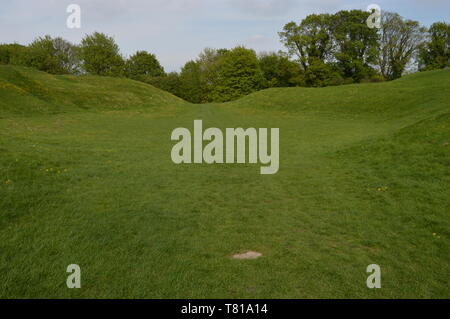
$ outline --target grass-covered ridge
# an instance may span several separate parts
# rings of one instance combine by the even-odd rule
[[[102,89],[93,84],[104,80],[94,77],[89,89],[72,77],[47,77],[42,73],[28,76],[35,81],[27,87],[45,87],[52,92],[60,92],[60,84],[69,95],[50,94],[65,103],[63,112],[34,92],[27,100],[3,91],[0,108],[0,297],[109,297],[200,298],[206,297],[281,298],[359,297],[392,298],[449,298],[448,283],[449,256],[450,122],[449,70],[410,75],[394,82],[313,89],[298,88],[265,90],[231,103],[205,105],[185,104],[175,98],[143,84],[142,100],[130,102],[119,88],[135,82],[116,79],[118,86],[110,86],[113,80],[105,79]],[[170,158],[172,130],[178,126],[192,128],[194,119],[202,119],[205,127],[280,127],[280,171],[274,175],[259,175],[259,164],[174,165]],[[366,287],[366,266],[373,263],[380,264],[382,273],[382,289],[371,290]],[[67,289],[66,266],[79,263],[82,271],[82,289]],[[264,256],[255,260],[232,260],[230,255],[248,250],[260,251]],[[31,112],[26,116],[17,116],[16,107],[32,110],[36,100],[52,109],[48,112]],[[109,104],[94,94],[108,91],[118,100]],[[151,104],[153,92],[168,99]],[[22,86],[3,77],[0,82]],[[111,105],[116,105],[120,111],[111,113]],[[71,102],[78,96],[79,104]]]
[[[450,88],[448,84],[450,80],[450,69],[416,73],[391,82],[344,85],[336,87],[316,88],[273,88],[253,93],[236,101],[228,103],[238,107],[249,107],[291,112],[327,112],[335,114],[348,114],[354,116],[373,114],[378,117],[388,117],[427,112],[431,114],[439,109],[448,109],[448,103],[446,99],[450,93]]]
[[[0,65],[0,116],[15,115],[26,115],[70,112],[83,110],[101,110],[142,109],[153,107],[171,106],[184,104],[185,102],[171,94],[144,83],[123,78],[88,76],[53,75],[30,68]]]

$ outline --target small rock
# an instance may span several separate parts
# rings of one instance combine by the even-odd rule
[[[237,254],[233,255],[233,258],[236,259],[256,259],[262,256],[262,254],[258,252],[253,251],[249,251],[241,254]]]

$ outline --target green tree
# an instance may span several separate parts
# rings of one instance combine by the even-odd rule
[[[224,54],[225,54],[230,50],[224,49],[219,49],[205,48],[199,55],[198,59],[196,61],[199,66],[199,71],[200,78],[199,80],[203,97],[202,98],[202,102],[212,102],[212,92],[217,82],[218,77],[219,73],[220,61]]]
[[[259,67],[259,63],[255,51],[241,47],[237,47],[222,54],[218,62],[218,69],[217,78],[211,93],[211,100],[221,102],[233,100],[253,92],[261,88],[263,83],[263,78],[262,73]]]
[[[138,51],[133,55],[126,61],[125,68],[125,72],[126,76],[132,79],[137,80],[142,80],[149,77],[153,77],[162,76],[165,74],[164,69],[161,65],[157,59],[155,55],[145,51]]]
[[[63,74],[76,73],[79,68],[79,61],[77,55],[77,48],[69,42],[61,38],[52,39],[48,34],[46,36],[37,38],[29,45],[27,50],[22,51],[22,55],[18,59],[17,64],[20,64],[36,68],[39,70],[54,74]]]
[[[182,69],[180,75],[180,87],[181,97],[186,100],[195,103],[213,102],[213,97],[212,93],[217,81],[219,73],[220,59],[229,50],[223,49],[219,49],[205,48],[199,55],[196,60],[187,62]]]
[[[24,65],[31,67],[37,68],[39,70],[54,74],[63,74],[64,71],[56,54],[56,50],[53,45],[53,40],[49,35],[45,35],[47,36],[36,38],[28,47],[29,49],[26,55],[24,56],[22,61]]]
[[[290,60],[289,57],[284,54],[278,53],[264,53],[259,56],[259,63],[264,79],[265,79],[264,84],[265,87],[288,87],[292,86],[301,85],[303,80],[302,75],[301,68],[299,64]]]
[[[183,98],[181,90],[181,83],[180,78],[178,73],[174,72],[170,72],[170,73],[163,75],[155,77],[148,78],[145,82],[154,86],[161,89],[171,93],[179,97]]]
[[[345,78],[352,78],[356,83],[375,72],[370,65],[376,63],[378,38],[377,30],[374,28],[372,29],[367,27],[366,23],[369,13],[359,10],[353,10],[349,11],[340,11],[331,17],[331,28],[333,35],[333,40],[335,44],[334,52],[334,56],[336,60],[336,64],[341,74]]]
[[[61,68],[62,68],[64,73],[73,74],[79,74],[81,71],[81,63],[79,55],[79,48],[75,45],[68,41],[60,37],[52,39],[53,47],[55,51],[54,53],[57,57]]]
[[[43,71],[55,74],[75,74],[79,72],[80,62],[77,53],[77,47],[71,43],[59,37],[54,39],[47,35],[47,36],[36,38],[28,47],[17,44],[8,44],[0,45],[0,64],[5,64],[22,65],[36,68]]]
[[[428,41],[421,46],[420,51],[420,69],[423,70],[442,69],[450,66],[450,24],[443,22],[437,22],[432,24],[428,32],[429,36]]]
[[[109,76],[121,76],[124,72],[124,60],[120,54],[118,45],[116,43],[113,38],[101,33],[96,32],[91,35],[87,35],[82,39],[80,49],[80,56],[83,62],[83,69],[90,74]]]
[[[310,65],[306,71],[304,77],[306,86],[318,87],[322,87],[326,86],[343,84],[344,83],[343,79],[339,73],[335,70],[333,68],[330,64],[325,63],[318,59],[313,59],[310,61]]]
[[[332,53],[332,33],[330,28],[331,24],[331,16],[328,14],[312,14],[303,19],[298,26],[295,22],[290,22],[284,26],[283,31],[278,33],[282,42],[287,48],[290,54],[297,56],[304,70],[306,71],[313,60],[315,61],[319,60],[325,63]]]
[[[404,20],[399,14],[383,11],[381,19],[380,36],[378,54],[378,63],[380,71],[384,78],[391,80],[401,77],[404,72],[407,65],[416,54],[424,39],[426,29],[421,27],[418,21]]]
[[[25,65],[24,58],[29,55],[28,54],[28,47],[15,43],[13,44],[0,44],[0,64]]]
[[[197,103],[201,103],[206,101],[206,90],[205,83],[202,77],[202,71],[200,62],[196,61],[188,61],[184,66],[181,71],[180,76],[180,85],[181,97],[186,100],[190,102]]]

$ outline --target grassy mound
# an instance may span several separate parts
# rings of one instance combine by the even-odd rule
[[[444,70],[416,73],[391,82],[360,84],[321,88],[275,88],[257,92],[229,104],[237,107],[252,108],[290,112],[311,112],[336,115],[363,116],[371,116],[388,118],[412,115],[419,119],[425,115],[432,115],[441,110],[448,110],[448,97],[450,93],[450,88],[448,84],[450,80],[450,69]]]
[[[178,105],[186,103],[169,93],[143,83],[121,78],[90,76],[57,76],[38,71],[30,68],[0,65],[0,116],[5,117],[9,115],[23,115],[27,116],[41,113],[58,113],[83,110],[83,109],[98,110],[144,109],[146,108]]]

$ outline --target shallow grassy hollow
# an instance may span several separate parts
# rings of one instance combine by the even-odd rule
[[[1,67],[0,75],[0,297],[113,298],[371,298],[449,298],[450,249],[449,244],[450,135],[449,70],[412,75],[394,82],[313,89],[298,88],[264,90],[229,104],[191,105],[152,87],[123,79],[58,77],[22,68]],[[170,159],[172,129],[179,127],[192,128],[194,119],[202,119],[204,127],[280,127],[280,171],[274,175],[259,175],[259,164],[174,165]],[[373,263],[381,265],[383,288],[371,290],[366,287],[366,266]],[[67,289],[68,264],[81,265],[82,289]],[[255,260],[232,260],[230,255],[248,250],[260,251],[264,256]]]

